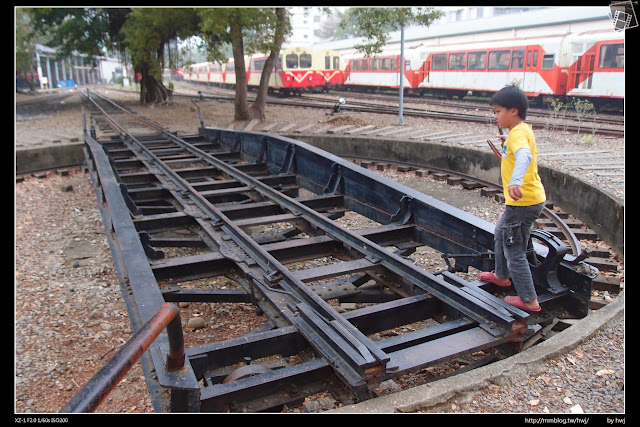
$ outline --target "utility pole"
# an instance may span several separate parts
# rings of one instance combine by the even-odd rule
[[[400,79],[399,86],[399,109],[398,124],[403,124],[403,92],[404,70],[405,67],[404,62],[404,23],[401,23],[401,47],[400,66],[399,81]]]

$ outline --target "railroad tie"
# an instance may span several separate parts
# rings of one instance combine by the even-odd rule
[[[418,136],[415,138],[419,138],[423,140],[429,141],[433,141],[440,137],[445,136],[451,133],[451,131],[444,131],[442,132],[438,132],[434,133],[432,132],[428,134]]]
[[[271,131],[278,123],[276,122],[274,122],[269,124],[263,128],[262,127],[262,132],[266,132]]]
[[[313,134],[317,134],[326,131],[326,130],[331,128],[331,126],[330,125],[326,125],[312,132]]]
[[[296,124],[295,122],[287,125],[280,129],[279,132],[285,132],[292,128],[296,126]]]
[[[259,122],[259,120],[258,119],[254,119],[250,121],[244,129],[246,131],[251,131]]]
[[[346,126],[341,126],[336,128],[332,128],[327,130],[327,133],[333,134],[336,133],[340,133],[346,130],[350,129],[354,127],[354,125],[344,125]]]
[[[376,129],[369,131],[367,131],[360,134],[362,135],[368,135],[381,132],[387,130],[393,129],[396,127],[392,126],[389,126],[378,129]]]
[[[304,126],[293,131],[296,133],[300,133],[306,131],[316,125],[312,123]]]
[[[373,125],[366,125],[368,126],[360,127],[346,131],[345,133],[348,134],[353,134],[365,131],[365,130],[369,130],[376,127]]]
[[[409,132],[412,128],[408,127],[406,128],[400,128],[389,131],[384,131],[386,132],[379,133],[379,136],[387,136],[391,135],[405,132]]]

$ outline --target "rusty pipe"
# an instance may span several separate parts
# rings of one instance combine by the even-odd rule
[[[112,390],[151,345],[164,329],[167,328],[170,350],[167,362],[169,370],[179,369],[184,365],[185,355],[184,344],[178,307],[171,303],[164,303],[142,326],[92,379],[61,409],[60,413],[71,412],[93,412],[102,402]]]

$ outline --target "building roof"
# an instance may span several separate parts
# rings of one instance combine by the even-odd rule
[[[580,22],[610,19],[610,10],[608,6],[566,6],[511,14],[432,25],[428,27],[420,26],[413,26],[405,28],[405,42],[460,35],[495,31],[527,28],[539,26],[567,24]],[[353,38],[315,44],[313,47],[319,49],[350,49],[356,44],[365,42],[364,37]],[[388,44],[400,43],[400,30],[389,34]]]

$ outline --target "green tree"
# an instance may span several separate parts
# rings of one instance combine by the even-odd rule
[[[223,47],[225,43],[231,44],[233,53],[236,81],[236,87],[234,103],[235,111],[234,120],[264,119],[269,78],[275,65],[283,42],[291,30],[288,14],[285,8],[208,8],[198,10],[201,21],[202,38],[208,43],[209,59],[213,61],[228,62],[223,52]],[[255,52],[261,52],[269,54],[264,66],[255,102],[249,107],[247,100],[247,86],[245,60],[245,54],[250,55]]]
[[[382,7],[375,8],[350,8],[344,14],[340,26],[345,33],[365,38],[366,42],[353,46],[368,57],[380,53],[389,40],[389,33],[411,24],[428,26],[436,19],[442,16],[442,12],[429,7],[398,8]]]
[[[140,103],[145,104],[167,101],[172,92],[162,84],[162,72],[165,61],[164,49],[168,42],[177,38],[187,38],[199,33],[199,16],[195,9],[189,8],[135,8],[127,18],[121,30],[129,54],[130,54],[135,73],[140,75]]]
[[[404,73],[404,29],[406,25],[415,24],[428,26],[436,19],[442,16],[443,12],[427,7],[418,7],[416,8],[352,8],[347,11],[345,18],[341,23],[342,28],[356,30],[356,34],[366,39],[365,43],[353,45],[356,49],[367,56],[371,56],[380,53],[389,40],[389,31],[401,29],[401,50],[400,67],[399,110],[398,123],[403,124],[403,82],[402,73]]]
[[[19,75],[26,77],[27,74],[32,73],[37,66],[35,52],[35,45],[32,39],[32,28],[30,15],[28,10],[23,8],[17,8],[16,13],[15,40],[15,58],[16,78]],[[33,78],[26,80],[29,85],[31,91],[35,90]]]
[[[31,8],[26,10],[30,16],[33,30],[32,35],[40,35],[42,44],[57,49],[57,58],[64,58],[76,51],[87,55],[90,60],[98,56],[104,55],[105,50],[124,50],[120,33],[120,29],[130,11],[126,8],[100,8],[96,9],[86,8]]]

